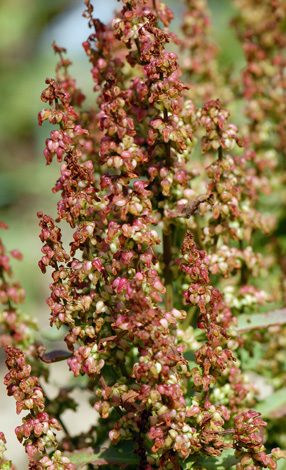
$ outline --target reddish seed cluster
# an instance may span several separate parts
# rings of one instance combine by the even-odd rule
[[[206,136],[202,140],[202,145],[203,153],[212,150],[217,150],[220,148],[228,150],[233,149],[236,143],[241,146],[241,142],[237,134],[237,129],[235,125],[231,124],[226,127],[228,117],[230,113],[226,110],[221,108],[220,101],[216,100],[217,101],[210,101],[203,105],[200,115],[200,122],[206,131]]]
[[[251,1],[247,2],[236,0],[236,4],[239,9],[239,12],[233,23],[242,44],[247,65],[243,72],[242,81],[242,92],[245,98],[244,111],[247,118],[247,123],[243,130],[246,153],[252,153],[254,164],[251,169],[252,178],[256,177],[255,187],[257,192],[264,192],[270,195],[271,189],[278,184],[273,177],[273,173],[276,169],[279,175],[279,153],[285,154],[285,121],[280,117],[285,115],[285,102],[283,95],[286,85],[283,75],[286,64],[282,51],[286,43],[284,30],[285,6],[284,1],[266,2],[260,2],[258,11],[256,2]],[[255,21],[251,20],[252,12],[255,12]]]
[[[73,470],[76,468],[75,467],[69,460],[66,456],[62,455],[62,451],[57,450],[53,453],[52,457],[45,456],[40,460],[39,464],[36,463],[35,467],[31,466],[30,470]],[[40,464],[40,468],[36,466]]]
[[[4,456],[4,452],[6,451],[6,439],[3,433],[4,432],[0,432],[0,463],[1,469],[6,470],[15,470],[15,468],[11,461],[6,460]]]
[[[286,42],[285,31],[285,24],[286,6],[283,0],[269,2],[264,0],[258,3],[254,1],[235,0],[235,5],[239,9],[233,22],[236,32],[242,44],[246,65],[242,76],[241,91],[245,99],[243,104],[247,122],[243,130],[244,144],[246,148],[245,154],[252,155],[252,165],[248,170],[248,179],[257,194],[264,193],[268,195],[273,191],[279,191],[279,200],[283,199],[284,178],[285,145],[286,139],[285,128],[285,91],[286,87],[285,74],[286,65],[284,51]],[[270,280],[275,277],[272,267],[280,267],[279,289],[270,286],[275,298],[285,306],[286,301],[285,264],[285,251],[279,237],[271,236],[271,252],[275,253],[276,263],[272,263],[267,266]],[[271,341],[273,347],[276,343],[277,355],[272,348],[271,360],[268,351],[265,356],[265,361],[261,361],[261,367],[276,370],[276,382],[279,387],[285,381],[281,372],[280,347],[279,340],[270,339],[271,334],[267,333],[264,337],[265,342]],[[285,328],[280,326],[280,332],[277,331],[277,338],[285,336]],[[273,231],[273,223],[269,231]],[[283,217],[280,223],[283,227]]]
[[[13,468],[10,461],[5,460],[4,454],[5,450],[7,450],[6,446],[6,442],[7,442],[3,433],[4,432],[0,432],[0,463],[1,467],[7,469],[7,470]]]
[[[183,58],[181,67],[183,72],[186,74],[191,83],[190,89],[188,96],[198,104],[212,100],[218,95],[223,102],[231,98],[231,90],[225,86],[226,76],[219,68],[217,59],[219,54],[219,49],[214,41],[211,20],[211,16],[207,0],[187,0],[185,3],[185,9],[183,17],[182,30],[184,35],[181,44]]]
[[[18,305],[24,302],[25,298],[25,292],[20,283],[9,280],[13,275],[10,263],[11,257],[21,261],[22,257],[21,253],[17,250],[13,250],[8,254],[3,244],[0,238],[0,302],[3,306],[3,309],[0,313],[0,348],[8,344],[14,347],[20,347],[29,354],[33,354],[34,330],[37,329],[37,321],[19,310]],[[1,222],[0,228],[8,230],[8,226]]]
[[[0,459],[2,460],[4,458],[3,454],[6,449],[5,443],[6,445],[6,440],[4,435],[3,432],[0,432]]]
[[[53,430],[61,430],[61,426],[60,426],[55,418],[50,419],[48,413],[38,413],[36,418],[25,419],[25,423],[17,427],[15,431],[17,437],[20,442],[24,441],[27,454],[29,459],[33,460],[44,452],[47,447],[53,446],[57,444]]]
[[[183,461],[192,455],[220,456],[230,447],[236,450],[237,470],[275,469],[277,460],[285,455],[276,448],[267,456],[259,432],[265,424],[256,412],[247,409],[255,403],[255,390],[241,370],[234,352],[247,340],[236,333],[237,315],[257,308],[269,299],[267,294],[249,281],[266,266],[262,256],[251,249],[252,235],[258,231],[269,233],[273,219],[260,214],[256,207],[261,187],[269,190],[267,179],[262,179],[263,164],[257,165],[256,153],[243,133],[244,152],[232,156],[235,145],[242,146],[236,126],[228,123],[229,113],[214,96],[221,96],[224,103],[232,93],[217,94],[224,81],[219,75],[216,60],[217,52],[208,35],[210,23],[205,0],[188,0],[183,29],[186,37],[182,50],[193,52],[182,67],[197,84],[190,89],[182,82],[177,54],[168,51],[169,42],[178,43],[176,36],[167,30],[173,15],[170,9],[158,0],[124,0],[122,9],[109,26],[93,18],[93,6],[86,0],[84,13],[93,31],[83,45],[91,65],[97,109],[82,110],[84,97],[69,74],[69,64],[63,48],[53,45],[60,59],[56,79],[49,79],[41,99],[51,107],[39,113],[39,124],[46,120],[58,127],[46,141],[45,158],[49,165],[55,156],[61,164],[60,176],[52,191],[61,193],[56,220],[39,212],[43,256],[39,265],[44,274],[49,265],[52,269],[51,294],[47,301],[51,311],[51,323],[66,329],[65,341],[70,352],[67,362],[75,378],[86,376],[93,406],[100,416],[100,425],[95,432],[71,437],[66,433],[61,448],[72,452],[89,444],[95,447],[106,439],[108,433],[113,446],[125,440],[134,440],[140,470],[179,469]],[[31,369],[20,350],[7,347],[7,365],[10,371],[5,379],[9,394],[17,399],[17,411],[30,410],[16,431],[19,440],[24,442],[30,461],[30,469],[73,470],[73,466],[61,450],[46,455],[46,447],[56,444],[54,430],[60,430],[60,424],[45,411],[44,395],[37,378],[30,375]],[[260,89],[251,75],[262,78],[260,71],[250,63],[243,76],[252,89],[248,116],[254,117],[256,108],[252,101]],[[65,220],[74,231],[69,250],[64,249],[59,224]],[[14,322],[8,289],[3,279],[3,297],[9,309],[5,322]],[[258,125],[252,126],[252,138],[258,145],[264,126],[264,113]],[[191,151],[202,135],[201,144],[204,161],[191,157]],[[183,356],[193,351],[197,365],[193,368]],[[9,274],[8,260],[3,250],[2,270]],[[179,241],[184,238],[180,259],[175,251]],[[274,4],[276,23],[280,23],[278,11]],[[73,400],[67,400],[71,409],[75,408]],[[197,109],[190,97],[201,107]],[[245,50],[251,54],[249,43]]]
[[[51,458],[45,454],[48,448],[57,446],[56,436],[54,432],[63,429],[56,418],[50,418],[49,414],[44,411],[45,407],[45,398],[37,377],[31,375],[31,366],[27,363],[23,352],[18,349],[6,346],[5,350],[7,358],[6,365],[9,370],[4,379],[8,395],[14,397],[16,401],[16,408],[17,414],[26,410],[30,412],[22,419],[22,425],[15,428],[15,432],[18,440],[24,444],[29,460],[29,469],[39,470],[46,468],[49,470],[60,470],[65,469],[74,470],[74,465],[70,463],[69,459],[61,455],[61,451],[55,451]],[[5,441],[2,434],[0,436],[5,445]]]
[[[73,121],[79,117],[70,103],[70,94],[64,90],[67,87],[62,84],[61,86],[52,79],[47,79],[46,82],[48,86],[42,93],[41,100],[47,102],[51,105],[55,102],[55,107],[52,109],[44,109],[39,113],[38,120],[40,126],[47,118],[51,124],[60,124],[61,128],[60,130],[52,131],[49,139],[46,140],[46,147],[44,154],[48,164],[51,164],[53,157],[56,155],[58,161],[61,162],[66,151],[71,152],[74,146],[73,139],[77,139],[81,136],[86,135],[87,131],[83,129],[79,124],[75,124]]]
[[[6,345],[5,350],[7,356],[6,365],[9,370],[4,379],[4,383],[7,388],[8,395],[14,397],[16,401],[16,410],[18,414],[25,409],[30,413],[23,418],[23,424],[15,429],[17,437],[20,442],[24,441],[26,451],[30,460],[33,460],[43,454],[46,448],[57,444],[53,430],[61,430],[61,427],[55,418],[50,418],[48,414],[44,412],[44,395],[39,383],[39,378],[30,375],[31,371],[31,366],[27,364],[23,352],[18,349]]]
[[[235,358],[230,350],[221,348],[228,338],[226,330],[217,323],[217,317],[218,309],[215,305],[222,302],[222,297],[218,290],[213,288],[210,284],[208,268],[209,261],[204,252],[197,249],[191,233],[187,231],[181,250],[183,261],[181,264],[181,269],[189,274],[192,282],[188,290],[184,292],[184,298],[187,303],[197,304],[200,310],[197,326],[205,331],[207,336],[208,340],[196,353],[196,360],[201,369],[195,368],[192,372],[195,387],[202,387],[205,392],[209,393],[210,384],[214,384],[216,381],[215,377],[221,375],[229,360],[235,361]]]
[[[249,469],[258,470],[262,467],[272,470],[276,470],[277,466],[276,461],[281,458],[285,458],[286,452],[279,449],[273,449],[268,456],[265,452],[265,448],[263,444],[263,427],[267,427],[267,423],[260,418],[260,413],[250,410],[237,416],[234,420],[235,427],[234,430],[235,433],[233,437],[234,443],[236,450],[236,454],[240,461],[240,463],[236,466],[237,470]]]
[[[75,230],[69,260],[61,253],[59,263],[54,262],[53,246],[62,248],[55,223],[47,220],[56,236],[48,237],[47,261],[54,269],[50,301],[54,323],[69,326],[66,342],[74,355],[67,361],[75,376],[86,374],[92,379],[95,396],[95,409],[106,419],[114,408],[120,417],[108,434],[114,444],[132,437],[134,428],[140,435],[143,429],[154,442],[150,454],[143,447],[140,451],[141,465],[153,467],[167,463],[176,467],[177,460],[201,449],[210,455],[220,455],[222,450],[230,446],[223,434],[225,420],[230,420],[231,414],[223,404],[216,406],[212,404],[211,387],[217,383],[219,392],[217,398],[223,401],[229,379],[232,416],[241,409],[243,400],[251,395],[251,387],[247,386],[231,351],[222,347],[228,342],[240,341],[230,337],[225,329],[236,322],[218,290],[212,287],[209,280],[209,270],[227,276],[246,267],[249,273],[259,269],[260,258],[248,249],[234,249],[230,252],[219,244],[219,238],[241,240],[247,232],[249,240],[254,223],[244,205],[248,196],[255,198],[244,179],[245,160],[223,154],[241,143],[235,126],[227,124],[229,112],[221,108],[219,100],[209,101],[198,111],[189,100],[184,104],[183,95],[187,88],[179,79],[176,54],[166,52],[164,45],[175,38],[158,26],[159,11],[165,11],[164,22],[169,23],[167,9],[127,1],[120,15],[112,24],[113,32],[92,17],[93,8],[87,0],[85,14],[95,31],[83,45],[93,66],[93,75],[100,111],[95,118],[102,135],[98,157],[93,167],[76,135],[71,136],[70,147],[66,147],[62,175],[54,190],[62,190],[62,200],[58,206],[59,221],[65,218]],[[182,207],[194,193],[190,186],[195,173],[187,169],[187,153],[195,143],[194,135],[200,126],[207,132],[202,141],[203,152],[218,150],[218,159],[207,168],[208,194],[200,208],[201,216],[210,211],[213,222],[203,229],[203,241],[212,240],[214,251],[208,258],[203,250],[198,250],[189,231],[182,248],[183,260],[182,269],[192,281],[184,296],[186,302],[199,307],[198,326],[206,333],[207,340],[196,353],[198,367],[189,371],[170,331],[187,315],[173,308],[170,293],[171,278],[168,271],[172,264],[170,229]],[[125,43],[130,50],[127,59],[133,69],[140,69],[142,73],[128,81],[121,75],[121,60],[115,60],[115,49],[122,58]],[[162,261],[158,262],[154,249],[161,239],[149,225],[159,223],[163,230],[165,288],[158,274]],[[201,398],[186,407],[183,387],[190,376]],[[119,363],[124,373],[116,373],[113,382],[105,381],[105,366],[113,367]],[[91,170],[103,166],[99,189],[95,190]],[[63,99],[59,108],[55,97],[55,109],[69,116],[69,106]],[[165,295],[165,311],[158,307]],[[82,254],[82,261],[74,257],[79,250]],[[135,358],[130,362],[125,360],[132,352]],[[69,117],[62,117],[63,126]],[[143,446],[138,436],[137,445]],[[74,120],[82,119],[78,113]]]

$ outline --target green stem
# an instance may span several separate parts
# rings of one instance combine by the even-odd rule
[[[219,235],[215,235],[214,240],[213,253],[215,253],[217,249],[217,245],[219,237]],[[218,149],[218,160],[221,161],[222,161],[223,157],[223,148],[220,146]],[[218,225],[221,221],[221,217],[219,217],[217,221],[218,223]],[[217,125],[217,129],[219,133],[219,128]]]
[[[173,300],[172,273],[171,269],[172,255],[171,251],[172,243],[172,237],[171,226],[168,226],[168,233],[163,233],[163,257],[164,265],[165,285],[166,289],[165,300],[165,307],[166,311],[170,311],[173,307]],[[165,144],[166,154],[166,167],[169,168],[171,167],[171,148],[169,142]],[[163,113],[164,115],[164,122],[167,123],[169,118],[167,109],[164,107]],[[163,80],[163,73],[160,74],[160,79]]]
[[[240,275],[240,282],[241,286],[243,286],[247,284],[248,280],[248,273],[249,275],[248,269],[245,263],[243,261],[242,263]],[[239,244],[240,250],[243,251],[243,241],[241,240],[240,239]]]
[[[184,332],[190,326],[198,310],[198,308],[197,306],[192,306],[188,312],[186,319],[182,322],[180,323],[180,327]]]
[[[202,233],[199,220],[200,220],[200,218],[197,213],[194,217],[195,218],[196,226],[196,230],[194,230],[194,235],[195,241],[200,250],[204,250],[204,247],[202,243]]]
[[[140,65],[144,65],[147,63],[144,63],[141,59],[141,49],[140,42],[138,38],[134,39],[134,40],[139,56],[138,62]],[[133,10],[130,4],[128,2],[126,5],[129,10],[131,11]]]
[[[59,422],[62,427],[64,432],[65,432],[66,436],[70,437],[69,431],[68,430],[66,426],[62,420],[61,416],[59,415],[57,418]]]
[[[218,149],[218,158],[220,162],[223,158],[223,148],[220,146]]]
[[[0,272],[0,277],[2,280],[3,285],[7,283],[5,278],[4,271],[1,267]],[[6,302],[8,306],[8,310],[11,311],[13,311],[14,310],[10,299],[8,297]]]
[[[58,421],[62,427],[63,430],[67,437],[69,437],[71,440],[71,437],[67,428],[62,419],[60,415],[56,416],[55,416]],[[47,403],[48,404],[52,402],[47,395],[42,385],[40,385],[44,394],[45,398],[45,399]]]
[[[164,269],[165,285],[166,289],[165,300],[165,307],[166,311],[170,311],[173,307],[173,299],[172,276],[172,272],[170,268],[172,257],[171,251],[172,241],[172,234],[170,230],[167,234],[163,234],[163,253]]]

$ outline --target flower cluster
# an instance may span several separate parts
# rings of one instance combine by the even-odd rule
[[[273,449],[270,455],[265,454],[265,448],[263,444],[263,427],[267,426],[267,423],[261,419],[260,415],[261,414],[250,410],[237,416],[234,420],[235,425],[233,438],[237,457],[240,461],[236,466],[237,470],[247,469],[251,466],[254,470],[258,470],[262,467],[272,470],[276,470],[277,465],[276,461],[282,458],[285,458],[286,452],[279,449]]]
[[[237,135],[237,129],[235,125],[229,124],[227,128],[225,128],[230,112],[222,108],[219,100],[213,100],[204,104],[200,113],[200,122],[206,131],[206,136],[202,140],[202,148],[204,153],[210,150],[217,150],[220,148],[230,150],[234,148],[235,144],[241,145],[239,137]]]
[[[185,3],[186,8],[183,19],[182,30],[184,35],[181,43],[183,55],[182,70],[187,76],[191,83],[190,90],[188,96],[197,103],[199,101],[206,102],[213,99],[217,95],[222,100],[230,99],[231,93],[225,86],[225,75],[219,70],[218,61],[217,62],[219,52],[218,48],[214,41],[211,20],[211,14],[206,0],[187,0]]]
[[[20,442],[24,442],[25,449],[31,462],[31,466],[36,465],[36,468],[43,468],[34,462],[42,455],[46,453],[46,449],[57,444],[54,430],[61,430],[62,428],[56,418],[52,418],[44,411],[45,405],[45,401],[43,391],[39,384],[39,379],[31,375],[31,366],[27,364],[23,351],[6,345],[5,350],[7,358],[6,365],[9,371],[4,378],[4,383],[7,388],[8,396],[13,396],[16,401],[16,410],[17,414],[24,410],[30,411],[22,420],[23,424],[15,429],[16,436]],[[51,470],[63,468],[58,466],[53,466]],[[65,468],[75,468],[72,466]]]
[[[286,43],[285,28],[285,19],[286,11],[285,2],[281,1],[270,2],[262,1],[258,4],[254,1],[235,0],[235,4],[238,9],[237,13],[233,21],[233,25],[242,44],[246,65],[243,71],[240,83],[240,89],[244,99],[243,103],[244,111],[247,121],[242,130],[246,158],[251,160],[251,165],[247,170],[248,180],[251,184],[253,193],[259,194],[263,193],[269,195],[274,191],[280,194],[279,200],[285,200],[285,144],[286,140],[285,125],[285,90],[286,86],[285,77],[286,63],[284,51]],[[278,265],[280,269],[276,283],[280,288],[274,288],[274,282],[270,289],[275,292],[275,299],[280,300],[285,307],[286,301],[285,265],[285,252],[284,243],[281,237],[279,228],[285,225],[285,211],[275,211],[275,204],[269,204],[269,210],[277,216],[276,230],[271,239],[265,240],[276,259],[276,263],[270,263],[267,267],[270,279],[276,279],[276,274],[272,267]],[[264,367],[282,371],[279,381],[280,385],[285,382],[285,370],[279,358],[286,350],[278,344],[280,340],[276,341],[277,355],[265,355]],[[276,337],[285,337],[285,329],[282,325]],[[271,341],[268,333],[264,337],[265,342]],[[273,232],[274,224],[270,224],[270,231]]]
[[[210,285],[208,265],[209,261],[205,252],[197,249],[192,234],[188,231],[185,237],[181,250],[182,256],[181,269],[188,274],[191,280],[191,284],[188,290],[184,291],[184,296],[186,303],[190,303],[198,306],[200,311],[197,322],[197,326],[205,332],[208,340],[195,354],[197,363],[201,369],[195,368],[192,371],[195,387],[202,387],[208,398],[210,385],[216,383],[216,377],[221,375],[225,369],[229,361],[234,361],[236,360],[231,351],[227,349],[222,349],[222,345],[227,342],[228,336],[226,329],[218,324],[218,311],[223,308],[222,296],[219,291]]]
[[[8,394],[16,399],[16,410],[29,412],[15,433],[24,444],[30,460],[30,470],[72,470],[76,458],[80,465],[102,465],[106,457],[90,456],[109,439],[114,455],[122,453],[126,439],[132,442],[132,465],[140,470],[178,469],[192,461],[204,469],[202,457],[223,459],[226,449],[237,459],[237,470],[276,469],[276,461],[285,454],[276,447],[269,455],[265,453],[261,430],[266,424],[257,412],[247,409],[256,404],[256,390],[244,372],[242,348],[251,351],[253,340],[261,341],[265,333],[256,332],[239,335],[240,314],[257,312],[271,297],[260,287],[259,278],[270,262],[253,245],[254,235],[265,236],[274,228],[274,218],[260,213],[259,200],[262,191],[271,191],[255,146],[264,145],[263,134],[267,127],[265,101],[258,119],[256,98],[265,82],[264,72],[273,77],[267,62],[259,66],[255,40],[252,53],[250,40],[259,36],[263,51],[283,45],[282,34],[264,35],[257,21],[247,38],[248,68],[243,72],[245,98],[250,100],[246,112],[250,121],[239,138],[237,126],[228,123],[230,112],[221,105],[234,96],[234,90],[219,91],[226,85],[217,65],[218,49],[211,43],[209,14],[206,0],[188,0],[183,26],[183,71],[192,84],[182,82],[178,55],[167,47],[179,45],[178,37],[168,29],[174,13],[159,0],[125,0],[115,19],[108,26],[94,18],[91,0],[85,0],[84,14],[92,31],[83,46],[89,60],[96,96],[94,107],[83,109],[84,96],[69,74],[70,61],[65,56],[65,49],[53,44],[54,51],[59,57],[55,78],[47,78],[41,101],[50,105],[39,113],[39,126],[46,120],[56,127],[47,139],[44,154],[48,165],[56,159],[60,164],[60,175],[52,191],[61,195],[57,207],[57,219],[38,211],[43,256],[38,264],[43,274],[51,268],[52,281],[47,302],[51,312],[50,324],[64,329],[68,351],[55,351],[45,354],[39,344],[35,352],[43,362],[66,359],[73,378],[69,389],[62,388],[54,402],[47,397],[16,344],[6,346],[8,373],[5,378]],[[64,409],[76,410],[77,404],[68,392],[79,385],[88,387],[94,420],[99,419],[99,425],[79,435],[70,435],[61,418]],[[6,254],[1,245],[0,262],[4,303],[7,307],[3,325],[12,325],[15,313],[11,302],[17,303],[16,291],[3,278],[10,270]],[[62,238],[61,224],[66,221],[73,232],[68,250]],[[54,431],[62,428],[65,434],[57,450],[48,455],[47,448],[57,446]],[[284,11],[278,0],[271,7],[275,13],[275,25],[279,25]],[[235,24],[241,30],[249,23],[247,8]],[[261,2],[262,25],[269,25],[264,17],[266,2]],[[273,59],[273,66],[284,63],[283,56]],[[238,4],[252,5],[253,1],[237,0]],[[272,158],[268,147],[264,158]],[[268,86],[274,90],[274,78]],[[256,67],[249,59],[255,56]],[[244,150],[233,151],[244,144]]]
[[[9,282],[9,278],[13,276],[10,260],[11,257],[21,261],[22,257],[21,253],[17,250],[12,250],[9,255],[0,238],[0,301],[4,308],[0,313],[0,348],[8,344],[14,347],[19,347],[24,350],[30,355],[33,355],[34,349],[34,332],[37,328],[37,321],[19,310],[18,305],[24,302],[25,296],[25,292],[19,282]],[[8,230],[8,226],[0,221],[0,228]]]
[[[223,154],[241,143],[235,125],[227,123],[229,112],[222,108],[219,100],[208,101],[198,110],[191,101],[184,102],[184,94],[188,88],[180,81],[176,54],[166,52],[166,44],[177,39],[159,26],[159,19],[168,27],[171,16],[167,7],[126,1],[117,18],[112,23],[112,30],[93,18],[93,8],[87,0],[85,15],[94,31],[83,45],[92,65],[92,73],[100,109],[79,137],[72,130],[80,126],[81,113],[71,109],[66,83],[69,79],[58,74],[57,82],[51,80],[43,98],[50,95],[51,115],[59,113],[61,125],[64,161],[55,191],[61,191],[62,198],[58,205],[58,222],[65,219],[75,231],[69,255],[63,248],[59,229],[50,217],[40,214],[44,245],[41,266],[43,272],[48,264],[54,269],[49,303],[52,313],[52,324],[68,326],[65,340],[72,354],[67,363],[75,376],[87,374],[94,394],[94,407],[104,419],[109,418],[109,435],[113,444],[133,437],[137,443],[141,466],[176,466],[178,460],[202,449],[209,455],[218,455],[231,445],[224,436],[224,424],[243,407],[243,401],[251,402],[252,390],[235,364],[236,358],[226,344],[242,344],[233,331],[231,337],[227,330],[237,323],[219,291],[210,284],[209,272],[227,277],[240,272],[243,285],[251,274],[257,275],[263,265],[260,256],[241,243],[239,247],[228,248],[229,237],[240,242],[245,237],[250,240],[253,229],[263,228],[263,217],[252,207],[256,194],[245,178],[246,159]],[[202,243],[214,247],[208,258],[204,250],[197,249],[192,235],[188,231],[183,244],[181,269],[192,283],[184,293],[185,303],[199,307],[197,325],[208,339],[195,354],[198,366],[189,371],[183,355],[184,345],[178,347],[172,333],[178,322],[186,319],[186,311],[173,308],[172,282],[177,263],[172,252],[172,227],[195,227],[195,237],[199,228],[194,216],[199,209],[201,216],[212,214],[206,227],[202,227]],[[203,153],[218,151],[218,159],[209,165],[206,171],[209,178],[206,195],[190,201],[190,196],[197,194],[190,187],[196,173],[189,169],[189,155],[199,128],[207,132],[202,141]],[[185,400],[185,387],[190,377],[201,398],[187,406]],[[101,134],[100,142],[87,152],[85,137],[93,139],[95,122]],[[160,242],[157,230],[151,229],[150,224],[159,226],[163,232],[163,257],[157,255],[155,249]],[[121,72],[125,44],[129,50],[126,59],[131,67],[126,78]],[[153,442],[150,454],[142,440],[142,432]],[[219,405],[212,404],[213,387],[217,384]],[[229,411],[223,404],[227,386],[231,401]],[[106,367],[113,368],[113,379],[106,375]],[[96,170],[101,174],[97,183],[93,177]],[[163,295],[166,309],[160,308]],[[120,416],[115,421],[113,410]],[[226,245],[220,245],[221,236]],[[65,64],[61,55],[61,68]],[[164,283],[159,278],[162,271]]]
[[[6,450],[6,439],[3,433],[4,432],[0,432],[0,466],[1,470],[15,470],[15,468],[12,464],[12,462],[5,459],[4,457],[4,453]]]
[[[43,457],[40,461],[40,465],[41,465],[40,469],[49,470],[74,470],[74,466],[69,460],[67,457],[62,455],[61,451],[57,450],[53,453],[53,454],[51,458],[47,456]],[[28,470],[38,470],[37,463],[34,468],[33,466]]]
[[[46,82],[48,86],[42,93],[41,98],[43,102],[48,102],[51,106],[55,101],[55,107],[52,109],[44,109],[39,113],[38,120],[39,126],[46,120],[53,124],[60,124],[61,129],[51,132],[50,138],[46,140],[46,147],[44,153],[48,165],[52,162],[54,155],[60,163],[63,159],[63,155],[67,152],[71,152],[74,145],[73,143],[73,139],[77,139],[88,133],[79,124],[75,124],[74,120],[79,117],[70,103],[71,94],[64,90],[67,87],[62,84],[61,86],[52,79],[47,79]]]

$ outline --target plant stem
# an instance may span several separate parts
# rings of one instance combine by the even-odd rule
[[[55,416],[58,421],[62,427],[63,430],[67,437],[69,437],[71,440],[71,437],[67,428],[62,419],[60,415],[56,416]],[[47,404],[51,403],[52,401],[47,395],[45,390],[43,388],[42,384],[40,385],[44,394]]]
[[[166,311],[170,311],[173,306],[173,300],[172,277],[172,273],[170,267],[172,257],[171,253],[172,239],[172,234],[170,230],[167,234],[163,234],[163,257],[164,265],[165,285],[166,289],[165,300],[165,307]]]
[[[245,263],[243,261],[241,268],[240,278],[240,282],[241,286],[243,286],[247,284],[248,280],[248,269]],[[241,240],[240,239],[239,244],[240,250],[243,251],[243,241]]]
[[[164,263],[165,285],[166,289],[165,300],[165,307],[166,311],[170,311],[173,307],[173,298],[172,277],[172,273],[170,267],[172,259],[171,246],[172,248],[172,236],[171,227],[169,224],[167,233],[163,233],[163,259]],[[169,168],[171,167],[171,150],[169,142],[165,144],[166,156],[166,167]],[[167,109],[164,107],[163,113],[164,117],[164,122],[167,123],[169,118]],[[160,80],[163,80],[163,75],[161,72],[160,76]]]
[[[223,158],[223,150],[221,146],[218,148],[218,158],[220,162]]]
[[[134,40],[139,56],[139,64],[141,65],[145,65],[143,61],[142,63],[141,56],[141,49],[140,42],[138,38],[135,38]],[[133,10],[130,4],[128,2],[127,4],[127,8],[131,11]]]
[[[195,229],[193,233],[194,233],[195,241],[200,250],[203,250],[204,248],[203,244],[202,243],[202,233],[200,225],[200,219],[197,213],[196,215],[194,215],[195,220],[196,224],[196,231]]]
[[[71,437],[68,430],[66,426],[62,420],[61,416],[59,415],[57,418],[59,422],[62,427],[64,432],[65,432],[66,436],[70,437],[69,438]]]
[[[4,272],[4,271],[1,267],[0,272],[0,277],[2,280],[3,285],[7,284],[6,283]],[[8,306],[9,311],[13,311],[13,307],[10,299],[8,297],[6,302]]]

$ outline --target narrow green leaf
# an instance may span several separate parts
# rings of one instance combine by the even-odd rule
[[[276,391],[255,406],[256,411],[260,412],[264,418],[279,418],[286,415],[286,387]]]
[[[187,470],[199,468],[203,468],[207,470],[226,470],[230,469],[236,465],[238,461],[235,457],[233,448],[224,451],[220,457],[210,457],[193,455],[188,458],[185,462],[184,469]]]
[[[125,441],[115,446],[108,448],[98,448],[94,449],[90,447],[69,453],[65,453],[65,454],[75,466],[76,469],[79,469],[83,466],[89,463],[95,465],[99,466],[111,464],[113,465],[117,465],[121,467],[125,467],[132,464],[137,466],[139,462],[139,458],[137,454],[134,454],[134,441]]]
[[[238,319],[238,327],[235,329],[240,333],[247,332],[256,329],[261,329],[266,328],[272,325],[281,325],[286,324],[286,309],[276,310],[271,312],[258,314],[254,314],[250,315],[246,314],[241,315]]]
[[[75,466],[76,470],[78,470],[88,463],[99,466],[108,465],[116,465],[124,468],[130,465],[139,465],[139,457],[134,452],[134,443],[131,441],[126,441],[108,449],[92,449],[91,447],[65,454]],[[202,467],[208,470],[229,470],[238,462],[234,455],[234,449],[231,448],[224,451],[220,457],[211,457],[192,455],[182,463],[185,470],[190,469],[194,469]]]
[[[277,463],[277,470],[286,470],[286,459],[280,459]]]

